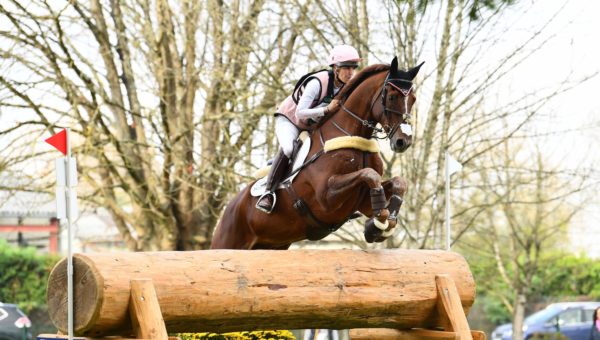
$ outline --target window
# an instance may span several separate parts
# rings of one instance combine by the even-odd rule
[[[593,321],[593,317],[594,309],[584,309],[582,314],[583,318],[582,321],[587,323],[591,323]]]
[[[561,327],[566,326],[577,324],[581,323],[582,321],[582,310],[580,309],[567,309],[559,315],[559,323]]]

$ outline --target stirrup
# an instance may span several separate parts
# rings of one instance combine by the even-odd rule
[[[267,214],[270,214],[273,210],[276,204],[277,199],[275,194],[272,192],[268,191],[266,192],[260,196],[255,205],[255,208]],[[270,209],[266,209],[260,206],[259,205],[259,204],[263,198],[267,196],[267,195],[271,195],[271,196],[273,199],[273,201]]]

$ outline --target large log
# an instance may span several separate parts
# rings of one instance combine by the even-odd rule
[[[451,252],[419,250],[388,250],[366,251],[338,250],[247,251],[233,250],[211,250],[208,251],[75,254],[74,259],[75,333],[82,336],[125,335],[131,332],[128,309],[131,279],[152,279],[168,332],[191,332],[204,331],[223,332],[243,330],[268,329],[327,328],[336,329],[381,327],[403,329],[440,326],[436,307],[437,295],[435,275],[448,274],[455,281],[465,313],[474,302],[475,284],[467,263],[461,255]],[[67,284],[66,259],[62,259],[51,272],[48,285],[48,306],[50,317],[57,328],[63,332],[67,331]]]

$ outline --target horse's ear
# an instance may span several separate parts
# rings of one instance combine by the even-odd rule
[[[398,61],[396,55],[391,62],[390,70],[390,74],[396,74],[398,70]]]
[[[415,78],[424,62],[423,62],[417,66],[413,68],[407,72],[408,76],[408,80],[412,81]]]

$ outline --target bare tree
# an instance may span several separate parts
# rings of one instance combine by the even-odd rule
[[[128,247],[137,250],[206,248],[227,195],[237,189],[242,164],[251,164],[250,153],[265,139],[260,133],[278,100],[283,97],[283,75],[292,55],[299,34],[292,23],[301,22],[301,18],[284,19],[285,3],[278,1],[195,1],[93,0],[88,3],[74,2],[51,2],[33,0],[29,2],[11,1],[0,4],[0,16],[6,27],[0,34],[3,45],[0,53],[13,64],[0,75],[0,83],[11,96],[3,96],[0,105],[5,111],[24,112],[28,119],[17,119],[13,126],[3,128],[0,134],[16,142],[25,132],[40,135],[45,131],[56,132],[59,127],[70,126],[75,134],[74,151],[79,159],[80,173],[87,188],[83,198],[92,204],[104,206],[110,211]],[[26,159],[13,159],[14,167],[22,166]],[[27,148],[14,148],[21,153]]]
[[[535,293],[534,276],[553,260],[546,255],[559,247],[565,237],[569,223],[584,205],[573,197],[586,188],[589,181],[589,176],[582,176],[582,171],[567,172],[556,166],[551,167],[540,151],[533,153],[526,149],[522,143],[504,141],[502,146],[479,161],[479,171],[475,176],[480,186],[469,188],[464,201],[479,207],[488,206],[481,211],[472,210],[459,218],[473,221],[473,230],[469,230],[460,244],[460,248],[468,257],[489,258],[495,265],[495,278],[482,283],[487,289],[497,295],[513,315],[513,338],[523,339],[523,322],[525,314],[525,308],[530,297]]]
[[[414,143],[405,155],[389,155],[386,159],[389,175],[401,174],[408,178],[411,185],[406,198],[405,213],[400,224],[404,230],[387,243],[390,247],[406,246],[422,248],[442,247],[444,214],[444,155],[447,149],[468,168],[476,158],[491,152],[507,140],[527,133],[524,128],[531,124],[554,97],[570,89],[572,85],[558,84],[553,88],[533,94],[529,93],[514,94],[500,101],[491,95],[496,87],[516,67],[546,44],[553,34],[548,34],[543,30],[555,17],[550,18],[540,27],[533,28],[531,33],[495,59],[489,57],[485,64],[480,61],[480,54],[496,45],[499,39],[510,31],[510,27],[500,25],[510,11],[507,7],[511,2],[487,2],[455,0],[445,2],[417,1],[385,2],[391,17],[399,19],[389,23],[389,35],[403,56],[406,67],[413,65],[419,60],[426,59],[425,75],[418,84],[418,106],[416,112]],[[435,49],[434,59],[426,58],[432,55],[425,51]],[[523,4],[521,8],[526,9],[531,5]]]
[[[489,33],[500,23],[509,1],[456,0],[441,2],[420,0],[368,2],[364,0],[329,2],[317,0],[213,0],[202,2],[183,0],[92,0],[85,2],[10,1],[0,4],[1,31],[0,108],[4,115],[21,115],[9,126],[0,127],[0,137],[10,146],[2,151],[11,170],[17,172],[38,153],[30,141],[69,125],[76,135],[74,145],[86,190],[83,197],[88,203],[108,208],[130,249],[191,249],[207,247],[223,205],[255,168],[255,164],[275,151],[272,113],[299,75],[322,64],[330,47],[341,42],[357,46],[366,63],[384,61],[383,55],[399,54],[406,68],[425,58],[428,72],[418,83],[419,107],[415,113],[415,143],[406,155],[385,155],[388,176],[401,174],[413,183],[404,203],[400,232],[387,245],[423,248],[440,245],[443,207],[443,152],[449,149],[468,165],[516,135],[551,97],[567,88],[556,88],[533,99],[527,94],[511,98],[498,107],[490,107],[488,90],[547,41],[540,28],[490,65],[479,65],[477,56],[507,31]],[[497,121],[510,116],[511,124],[500,130],[495,128]],[[30,189],[48,192],[50,185],[46,182]]]

